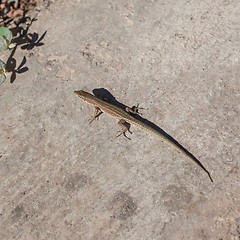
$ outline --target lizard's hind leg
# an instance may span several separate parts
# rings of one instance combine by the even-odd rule
[[[120,133],[116,136],[119,137],[122,133],[123,135],[123,136],[130,140],[131,140],[130,138],[126,136],[126,132],[128,131],[131,135],[133,133],[130,131],[130,127],[131,125],[124,120],[122,118],[118,123],[121,128],[121,130],[117,131]]]

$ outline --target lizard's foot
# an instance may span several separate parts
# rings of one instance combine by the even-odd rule
[[[139,113],[139,109],[143,109],[145,108],[140,108],[138,103],[137,106],[133,106],[132,108],[126,107],[125,111],[126,109],[126,112],[128,112],[133,114],[142,115],[142,113]]]
[[[95,108],[94,116],[89,119],[89,121],[90,125],[96,118],[98,120],[100,115],[103,113],[100,108],[96,107]]]
[[[122,133],[123,135],[123,136],[130,140],[131,140],[130,138],[126,136],[126,132],[128,131],[131,135],[132,133],[130,130],[130,124],[125,121],[126,120],[121,119],[118,123],[122,129],[119,131],[118,130],[119,134],[115,137],[119,137]]]

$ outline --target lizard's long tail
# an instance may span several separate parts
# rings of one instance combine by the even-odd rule
[[[145,127],[147,126],[138,126],[152,133],[156,136],[162,140],[164,140],[169,143],[169,144],[174,146],[183,154],[187,157],[191,159],[193,161],[207,173],[211,181],[213,182],[213,180],[209,172],[196,157],[192,154],[186,149],[178,142],[164,131],[161,129],[159,129],[157,130],[149,126],[148,125],[147,130]]]

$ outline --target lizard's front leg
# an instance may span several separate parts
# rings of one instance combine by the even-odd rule
[[[96,107],[95,106],[94,116],[89,119],[89,123],[92,123],[96,118],[98,121],[99,116],[103,113],[100,108]]]
[[[133,106],[132,108],[128,107],[125,108],[125,111],[133,114],[141,115],[143,114],[139,113],[139,109],[143,109],[144,108],[139,108],[139,104],[136,105],[138,106]]]
[[[119,137],[122,133],[127,139],[131,140],[130,138],[126,136],[126,133],[127,131],[132,134],[132,132],[130,130],[130,124],[125,121],[126,120],[121,119],[118,123],[121,128],[121,130],[117,131],[120,133],[116,136]]]

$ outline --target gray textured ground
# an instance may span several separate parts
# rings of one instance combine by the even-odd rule
[[[195,1],[182,0],[178,1],[91,1],[87,0],[73,1],[59,0],[42,9],[29,31],[41,35],[46,31],[42,46],[36,46],[29,50],[17,49],[14,57],[18,63],[26,56],[27,73],[17,74],[16,80],[11,84],[8,79],[0,88],[0,133],[0,239],[132,239],[218,239],[240,240],[240,202],[239,171],[240,77],[240,4],[239,0]],[[130,106],[139,102],[143,108],[143,117],[155,123],[197,156],[213,176],[214,183],[210,182],[206,174],[193,163],[173,148],[132,126],[131,142],[123,138],[114,138],[118,129],[117,121],[103,114],[98,121],[89,125],[87,121],[94,109],[76,97],[72,91],[82,89],[90,91],[101,88],[106,89],[120,102]]]

